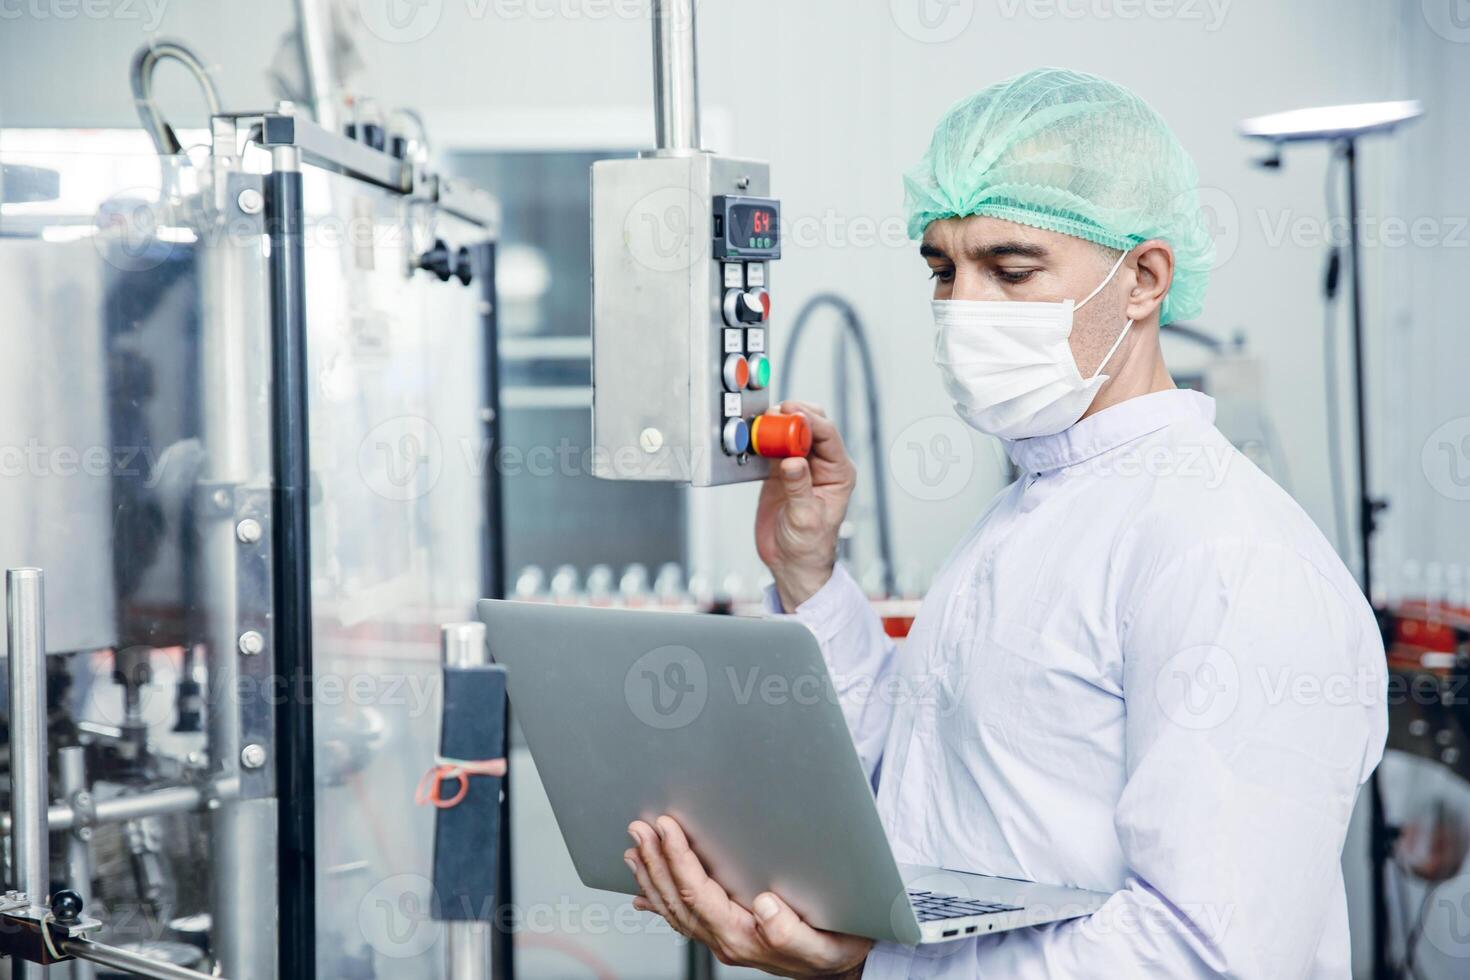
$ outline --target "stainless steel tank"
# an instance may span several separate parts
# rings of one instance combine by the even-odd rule
[[[108,267],[91,241],[57,242],[18,238],[0,240],[0,296],[5,296],[5,313],[0,319],[0,567],[37,566],[46,574],[46,634],[48,653],[111,647],[116,637],[112,539],[112,478],[118,463],[110,435],[104,297]],[[0,630],[0,654],[5,653],[5,638]]]

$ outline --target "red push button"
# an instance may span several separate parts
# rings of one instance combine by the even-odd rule
[[[811,430],[804,416],[769,413],[759,416],[751,424],[751,444],[756,453],[765,457],[778,458],[809,455],[812,442]]]
[[[745,389],[750,379],[750,364],[742,354],[731,354],[725,358],[722,368],[722,378],[726,389],[731,392],[738,392]]]

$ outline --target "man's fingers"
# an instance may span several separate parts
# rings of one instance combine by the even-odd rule
[[[769,948],[780,955],[819,967],[835,961],[836,951],[830,936],[810,926],[778,896],[768,892],[757,896],[752,906],[758,934]]]
[[[638,853],[655,893],[662,902],[668,913],[665,917],[683,932],[690,928],[687,910],[680,899],[678,891],[663,856],[657,834],[646,822],[636,821],[629,828],[629,833],[638,844]]]
[[[812,447],[808,457],[816,470],[815,479],[820,483],[830,482],[844,472],[848,462],[848,456],[838,429],[821,408],[806,402],[786,401],[781,404],[782,411],[788,413],[799,413],[805,417],[812,434]]]
[[[823,419],[827,418],[825,410],[821,406],[808,402],[788,399],[782,402],[778,410],[785,414],[789,414],[798,412]]]
[[[653,885],[636,849],[631,849],[624,854],[625,861],[634,875],[640,890],[642,899],[648,910],[653,911],[665,918],[669,918],[669,914],[657,890]],[[635,907],[639,899],[635,898]]]
[[[696,917],[711,925],[722,924],[728,910],[729,897],[723,888],[708,875],[702,863],[690,846],[681,826],[673,818],[662,816],[656,821],[657,829],[662,833],[663,847],[674,880],[679,889],[681,899],[689,906]]]
[[[778,467],[782,486],[788,498],[809,497],[812,492],[812,477],[810,467],[806,459],[798,457],[789,457],[781,460]]]

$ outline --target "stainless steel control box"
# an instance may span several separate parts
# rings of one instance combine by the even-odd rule
[[[769,462],[749,449],[748,424],[770,407],[770,267],[780,253],[778,203],[768,199],[768,165],[695,151],[595,162],[591,175],[593,471],[600,478],[683,482],[708,486],[765,478]]]

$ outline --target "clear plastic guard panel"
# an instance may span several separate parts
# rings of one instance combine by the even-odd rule
[[[270,649],[243,656],[240,637],[250,623],[270,635],[269,312],[264,242],[258,222],[237,221],[211,204],[213,181],[252,180],[239,170],[214,176],[205,154],[161,161],[141,131],[0,130],[0,276],[8,303],[0,383],[0,465],[15,468],[0,480],[0,562],[36,565],[46,572],[50,652],[65,660],[75,737],[87,747],[87,781],[99,806],[114,798],[185,788],[221,797],[220,808],[95,827],[95,913],[107,923],[102,940],[122,942],[168,935],[173,923],[213,914],[216,949],[233,927],[236,945],[251,942],[243,933],[273,916],[275,832],[270,767],[242,775],[239,750],[248,739],[274,758],[269,701]],[[158,894],[140,895],[128,836],[147,840],[143,860],[160,868]],[[199,701],[189,705],[179,684],[189,679],[200,684]],[[236,529],[248,516],[263,532],[251,540]],[[128,698],[119,671],[140,679]],[[210,833],[221,822],[253,834]],[[250,853],[250,881],[237,876]]]
[[[443,929],[430,918],[433,810],[413,805],[414,787],[436,757],[440,706],[439,625],[474,618],[484,569],[485,488],[492,462],[485,434],[486,384],[482,287],[411,270],[413,260],[438,237],[453,249],[484,240],[477,228],[348,178],[306,166],[304,175],[310,438],[317,804],[318,976],[441,977],[446,949]]]

